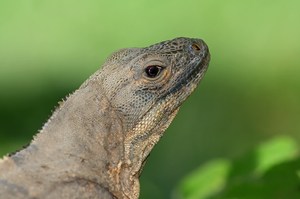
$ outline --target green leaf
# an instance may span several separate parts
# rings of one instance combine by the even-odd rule
[[[230,161],[223,159],[218,159],[209,162],[203,165],[189,175],[184,179],[179,187],[179,193],[174,197],[178,198],[193,199],[205,198],[212,194],[217,192],[221,190],[225,184],[226,178],[230,168]]]
[[[201,166],[193,172],[184,178],[177,190],[175,198],[194,199],[230,199],[234,198],[243,199],[271,199],[292,198],[300,198],[300,192],[299,190],[300,182],[299,178],[300,174],[300,159],[298,158],[299,150],[295,141],[292,138],[280,136],[259,145],[242,156],[233,160],[225,159],[219,159],[213,160]]]
[[[292,139],[288,137],[277,137],[259,146],[256,150],[257,168],[256,166],[255,172],[259,174],[263,174],[264,173],[269,169],[274,166],[285,161],[291,160],[296,157],[297,153],[298,155],[298,150],[296,142]]]

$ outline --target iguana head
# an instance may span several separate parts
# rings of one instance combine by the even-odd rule
[[[117,113],[122,121],[124,137],[124,150],[121,173],[123,179],[129,179],[124,187],[136,187],[129,190],[124,190],[125,195],[137,197],[139,185],[137,179],[142,169],[142,165],[151,150],[175,116],[180,106],[196,87],[202,78],[207,69],[210,58],[208,47],[201,39],[177,38],[172,40],[162,42],[143,48],[135,48],[123,49],[112,54],[108,59],[104,65],[101,74],[102,84],[104,92],[112,107]]]
[[[115,110],[120,114],[123,121],[123,125],[126,130],[130,132],[151,110],[159,110],[163,112],[167,111],[169,113],[175,111],[192,92],[195,88],[203,76],[208,66],[210,57],[207,45],[201,39],[179,38],[162,42],[143,48],[131,48],[119,50],[110,56],[103,67],[103,86],[107,96]],[[163,103],[168,102],[168,105]],[[155,126],[159,125],[156,122]]]

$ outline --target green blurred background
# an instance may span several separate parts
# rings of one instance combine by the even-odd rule
[[[300,143],[300,13],[300,0],[267,0],[263,1],[215,0],[210,1],[148,0],[109,1],[89,0],[85,1],[57,0],[0,0],[0,156],[13,151],[28,143],[34,134],[39,130],[50,115],[59,100],[80,86],[80,84],[99,68],[109,54],[118,49],[126,47],[141,47],[179,36],[203,38],[209,45],[212,57],[209,70],[197,91],[189,98],[170,127],[149,158],[141,178],[141,198],[170,198],[182,178],[200,165],[215,158],[233,158],[239,156],[260,143],[278,135],[285,135]]]

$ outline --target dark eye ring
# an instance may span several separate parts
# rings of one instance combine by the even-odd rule
[[[155,65],[149,65],[151,66],[147,66],[145,70],[145,72],[147,76],[147,77],[152,78],[156,78],[161,72],[163,68],[161,66]]]

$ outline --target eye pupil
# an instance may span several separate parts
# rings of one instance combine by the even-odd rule
[[[148,66],[145,70],[146,73],[148,77],[153,78],[158,76],[161,70],[161,67],[159,66],[154,65],[152,66]]]

